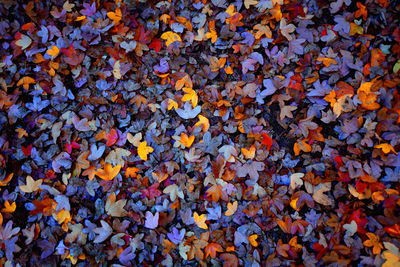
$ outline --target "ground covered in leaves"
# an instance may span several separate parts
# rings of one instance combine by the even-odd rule
[[[400,95],[398,90],[400,81],[400,7],[398,1],[380,0],[357,1],[353,0],[247,0],[230,3],[224,0],[171,1],[27,1],[3,0],[0,4],[0,256],[0,266],[182,266],[186,265],[225,266],[396,266],[400,266]]]

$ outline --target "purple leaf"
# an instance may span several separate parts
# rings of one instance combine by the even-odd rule
[[[179,244],[183,239],[185,235],[186,231],[186,229],[181,229],[180,233],[176,227],[174,227],[172,231],[172,233],[167,233],[168,238],[175,244]]]
[[[146,216],[145,227],[151,229],[155,229],[158,225],[159,216],[159,212],[156,212],[154,216],[150,211],[146,211]]]

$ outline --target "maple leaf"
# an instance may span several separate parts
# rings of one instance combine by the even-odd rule
[[[104,241],[112,234],[113,230],[108,223],[103,220],[101,220],[100,223],[101,223],[101,227],[98,227],[94,229],[93,230],[94,233],[98,234],[94,240],[93,242],[96,243],[100,243]]]
[[[116,197],[115,193],[113,193],[108,196],[105,206],[105,209],[108,215],[115,217],[122,217],[126,215],[127,213],[125,209],[124,211],[124,207],[126,204],[127,200],[125,199],[116,201]]]
[[[373,254],[379,254],[381,253],[381,249],[383,249],[383,247],[381,243],[379,241],[379,236],[375,235],[375,234],[368,232],[366,234],[369,239],[363,242],[363,245],[369,247],[373,247]]]
[[[4,207],[1,211],[5,213],[13,213],[15,211],[16,207],[16,203],[14,202],[13,201],[10,205],[10,203],[8,200],[4,203]]]
[[[148,154],[153,152],[155,150],[152,147],[148,146],[147,145],[147,141],[144,141],[140,143],[138,147],[138,154],[141,159],[145,161],[147,161]]]
[[[105,163],[103,169],[100,168],[95,171],[95,175],[96,175],[102,179],[108,181],[110,181],[114,179],[119,173],[122,166],[121,165],[117,165],[113,167],[112,166],[110,163]]]
[[[223,249],[221,245],[217,243],[209,243],[205,248],[205,258],[207,259],[209,255],[213,260],[216,256],[218,251],[219,252],[223,252]]]
[[[122,13],[120,8],[118,8],[114,11],[116,12],[109,12],[107,13],[107,17],[111,19],[114,24],[118,24],[119,22],[122,18]]]
[[[33,180],[33,178],[32,177],[28,175],[26,178],[26,185],[22,185],[19,187],[21,191],[25,192],[26,193],[31,193],[36,191],[39,190],[41,183],[42,185],[43,180],[42,179],[36,180],[38,181]]]
[[[193,218],[195,222],[198,227],[204,229],[208,229],[208,227],[206,223],[207,217],[207,215],[205,214],[200,215],[196,212],[193,213]]]

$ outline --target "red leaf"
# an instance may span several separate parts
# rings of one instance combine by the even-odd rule
[[[262,134],[263,136],[262,144],[267,146],[267,149],[269,152],[273,143],[273,139],[267,134],[263,132]]]
[[[156,38],[155,37],[149,45],[150,50],[151,49],[156,49],[154,50],[158,53],[161,49],[162,45],[162,42],[158,39]]]
[[[31,144],[26,147],[22,146],[21,147],[21,148],[25,156],[29,156],[31,155],[31,151],[33,147],[33,145]]]
[[[394,225],[393,225],[389,227],[384,227],[384,230],[391,235],[396,237],[400,237],[400,224],[396,224]]]

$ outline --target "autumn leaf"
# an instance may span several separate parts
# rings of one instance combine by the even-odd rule
[[[119,22],[122,18],[122,13],[120,8],[118,8],[114,11],[116,12],[109,12],[107,13],[107,17],[111,19],[114,24],[118,24]]]
[[[199,121],[193,126],[197,127],[201,127],[203,133],[207,132],[210,126],[209,120],[208,118],[204,116],[199,114],[198,117]]]
[[[28,175],[26,178],[26,185],[22,185],[19,187],[21,191],[25,192],[26,193],[31,193],[36,191],[40,189],[39,188],[43,181],[42,179],[38,179],[37,181],[33,180],[33,178],[32,177]]]
[[[379,241],[379,236],[378,236],[374,234],[369,232],[370,233],[366,233],[366,234],[369,239],[363,242],[363,246],[364,245],[368,247],[373,247],[373,254],[379,254],[381,253],[381,249],[383,249],[383,247],[381,243]]]
[[[147,145],[147,141],[144,141],[140,143],[138,147],[138,154],[141,159],[145,161],[147,161],[147,158],[148,154],[153,152],[155,150],[152,147],[148,146]]]
[[[166,45],[167,47],[171,45],[173,43],[177,41],[182,42],[182,41],[181,37],[177,34],[171,31],[166,31],[168,32],[164,32],[161,36],[161,39],[166,40]]]
[[[57,46],[53,46],[45,52],[49,55],[50,55],[52,60],[56,58],[58,55],[60,51],[58,47]]]
[[[225,212],[225,216],[232,216],[237,210],[238,206],[238,202],[236,201],[232,203],[228,203],[227,206],[227,211]]]
[[[205,251],[205,259],[207,259],[209,255],[213,260],[216,256],[218,251],[219,252],[223,252],[224,251],[221,245],[217,243],[210,243],[206,246]]]
[[[116,197],[115,193],[113,193],[108,196],[105,206],[105,209],[108,215],[115,217],[122,217],[126,215],[128,213],[124,210],[124,206],[126,205],[127,200],[125,199],[116,201]]]
[[[194,141],[195,137],[196,136],[190,136],[189,138],[187,134],[182,132],[179,140],[177,141],[187,148],[191,147]]]
[[[192,88],[184,87],[183,90],[186,94],[182,97],[182,101],[187,102],[187,101],[191,101],[192,105],[193,108],[197,106],[198,101],[198,97],[196,93]]]
[[[110,181],[114,179],[119,173],[122,166],[121,165],[117,165],[113,167],[112,166],[110,163],[105,163],[103,169],[100,168],[95,171],[95,175],[96,175],[102,179],[108,181]]]
[[[390,144],[386,143],[381,143],[383,144],[375,145],[374,148],[382,149],[381,150],[386,154],[390,153],[392,152],[396,154],[397,154],[399,153],[395,151],[395,150]]]
[[[193,218],[195,222],[198,227],[204,229],[208,229],[208,227],[206,223],[207,217],[207,215],[205,214],[200,215],[196,212],[193,213]]]
[[[13,202],[10,204],[11,203],[7,200],[6,202],[5,200],[4,207],[1,211],[5,213],[13,213],[16,209],[16,204],[17,203]]]
[[[254,235],[250,235],[248,238],[248,239],[250,243],[253,247],[257,247],[259,245],[256,240],[258,237],[258,235],[256,234],[252,234]]]
[[[174,109],[178,109],[178,104],[175,100],[171,99],[168,99],[168,110],[170,110],[174,108]]]
[[[35,83],[35,79],[32,78],[27,76],[22,77],[19,81],[18,80],[17,86],[23,85],[23,88],[27,90],[29,89],[29,84],[33,84]]]

